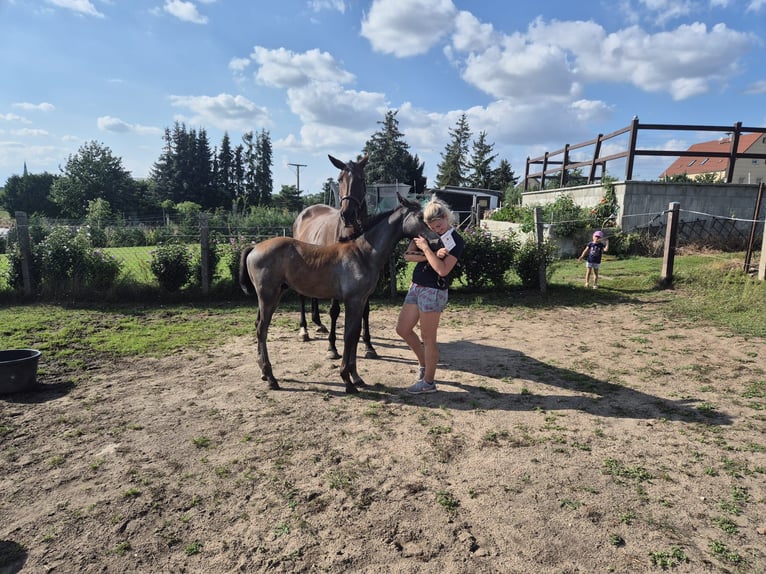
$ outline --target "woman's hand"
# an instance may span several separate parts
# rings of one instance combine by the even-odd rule
[[[419,250],[423,251],[425,254],[426,249],[430,250],[430,246],[428,240],[422,236],[418,236],[413,239],[413,241]]]

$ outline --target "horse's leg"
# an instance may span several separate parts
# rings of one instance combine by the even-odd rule
[[[327,333],[328,331],[326,327],[322,324],[319,311],[319,300],[313,297],[311,301],[312,317],[312,321],[317,327],[317,333]]]
[[[307,328],[306,311],[305,304],[306,306],[306,298],[301,295],[300,298],[300,306],[301,310],[300,315],[300,322],[299,337],[303,342],[307,342],[311,340],[310,339]]]
[[[336,343],[336,330],[337,320],[340,313],[340,305],[337,300],[333,299],[331,303],[330,312],[330,318],[331,322],[330,331],[328,337],[328,349],[326,354],[326,358],[333,359],[337,359],[341,357],[337,350]]]
[[[347,302],[344,309],[345,314],[344,331],[344,350],[340,370],[341,377],[345,384],[346,393],[358,393],[358,387],[364,387],[366,384],[357,372],[356,363],[357,348],[360,336],[361,328],[361,320],[363,312],[363,302],[355,302],[351,303]]]
[[[369,315],[370,309],[369,304],[369,300],[367,300],[363,311],[362,320],[362,337],[366,347],[365,358],[370,359],[375,359],[380,358],[372,345],[369,326]]]
[[[259,292],[258,301],[259,305],[257,317],[256,328],[258,363],[262,372],[262,380],[268,381],[269,388],[276,390],[280,388],[273,374],[267,348],[267,339],[268,329],[277,304],[267,305],[263,300]]]

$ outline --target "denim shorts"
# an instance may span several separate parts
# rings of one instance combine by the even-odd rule
[[[448,290],[421,286],[412,282],[404,301],[405,304],[416,304],[421,312],[442,312],[446,307],[448,299]]]
[[[600,267],[600,263],[598,263],[586,262],[586,268],[599,269]]]

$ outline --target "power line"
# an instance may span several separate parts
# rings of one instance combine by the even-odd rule
[[[293,166],[296,167],[297,181],[297,191],[299,195],[300,193],[300,169],[301,167],[305,167],[308,165],[306,164],[288,163],[289,166]]]

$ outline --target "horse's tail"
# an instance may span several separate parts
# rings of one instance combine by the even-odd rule
[[[254,245],[248,245],[243,250],[240,257],[239,276],[239,283],[244,293],[250,295],[255,293],[255,289],[247,269],[247,257],[254,248]]]

